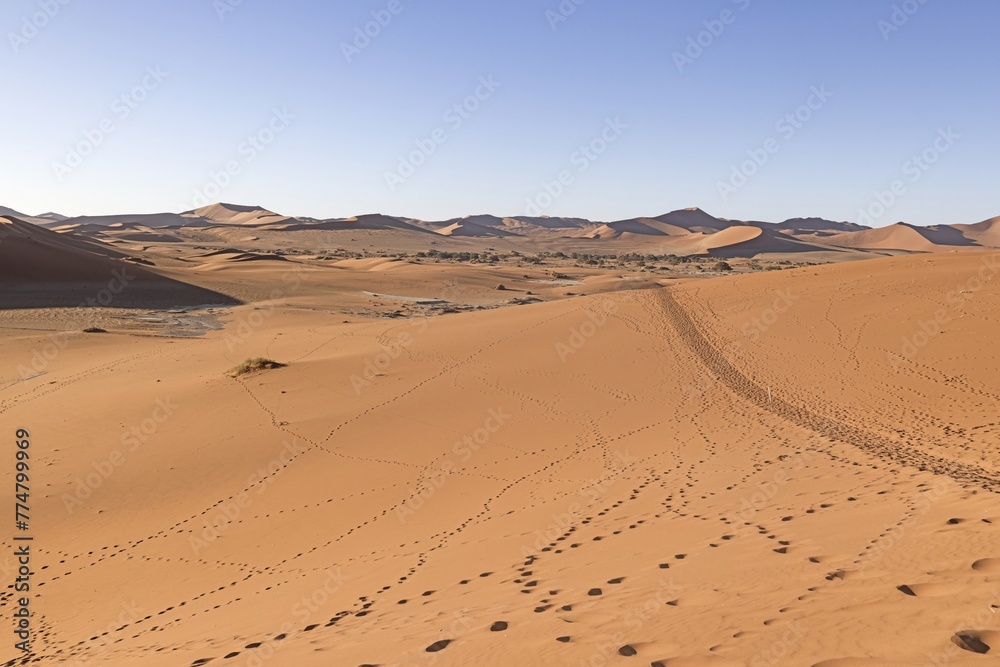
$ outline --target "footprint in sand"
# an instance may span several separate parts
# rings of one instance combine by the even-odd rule
[[[990,631],[984,631],[968,630],[954,634],[951,641],[961,649],[978,654],[986,654],[991,650],[992,646],[1000,644],[1000,632]]]
[[[992,573],[1000,573],[1000,558],[984,558],[974,562],[972,566],[973,569],[981,572]]]
[[[426,648],[425,651],[431,653],[439,652],[444,649],[451,644],[453,640],[439,640]]]
[[[960,588],[956,585],[944,584],[927,583],[925,584],[917,584],[897,586],[897,590],[908,596],[917,597],[943,597],[959,592]]]

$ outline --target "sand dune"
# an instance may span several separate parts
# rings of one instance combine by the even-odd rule
[[[910,252],[945,252],[971,248],[1000,247],[1000,228],[994,219],[975,225],[941,225],[926,227],[919,227],[901,223],[882,228],[839,234],[827,235],[818,240],[825,244],[855,248],[882,249]]]
[[[168,228],[188,226],[199,227],[207,226],[212,223],[203,219],[181,214],[167,213],[135,214],[96,216],[85,216],[55,219],[46,222],[42,225],[56,231],[68,230],[103,231],[107,229],[139,227],[154,228]]]
[[[747,223],[754,225],[760,225],[768,228],[798,232],[821,231],[839,231],[843,232],[862,231],[867,228],[855,223],[847,222],[838,222],[827,220],[820,218],[794,218],[778,223]]]
[[[516,236],[516,234],[501,227],[489,226],[470,221],[457,222],[446,227],[436,230],[437,233],[446,236],[488,237],[495,237]]]
[[[40,218],[55,221],[63,221],[69,218],[66,216],[62,215],[55,212],[47,212],[38,215],[37,218]]]
[[[378,214],[372,214],[342,219],[298,224],[285,229],[292,231],[320,230],[333,231],[354,231],[358,230],[410,232],[421,233],[430,233],[430,230],[424,229],[399,218]]]
[[[729,258],[762,256],[771,254],[792,255],[800,253],[818,253],[831,251],[830,247],[810,240],[798,239],[760,227],[747,225],[735,225],[704,233],[692,232],[655,219],[641,219],[610,223],[587,233],[584,237],[599,240],[614,240],[644,243],[647,250],[659,253],[682,255],[705,255]],[[857,259],[846,256],[842,259]]]
[[[26,222],[30,222],[36,224],[45,225],[49,223],[55,223],[64,217],[54,214],[45,214],[38,216],[27,215],[8,207],[0,206],[0,217],[13,217]]]
[[[113,268],[121,268],[123,256],[112,248],[83,238],[65,234],[58,234],[14,217],[4,216],[0,218],[0,278],[6,283],[31,283],[51,281],[65,282],[82,281],[106,277]]]
[[[8,207],[0,206],[0,216],[7,217],[11,216],[21,218],[26,217],[25,215]]]
[[[579,218],[479,215],[436,221],[372,214],[340,219],[321,219],[280,215],[263,207],[218,203],[181,214],[165,213],[158,214],[29,218],[32,222],[60,232],[71,232],[119,244],[158,244],[175,240],[219,241],[226,244],[246,241],[246,235],[238,230],[252,229],[254,234],[277,235],[269,238],[277,244],[285,232],[309,233],[312,243],[325,233],[325,244],[365,243],[356,236],[362,232],[382,249],[414,247],[422,242],[413,234],[424,235],[424,244],[429,246],[428,233],[462,242],[491,244],[500,239],[511,243],[510,249],[522,252],[555,247],[564,250],[592,252],[597,248],[585,245],[591,241],[610,242],[607,252],[661,252],[673,254],[715,254],[728,257],[773,257],[810,254],[818,261],[844,261],[886,254],[944,252],[1000,246],[1000,228],[994,219],[972,225],[939,225],[919,227],[903,223],[873,230],[851,222],[838,222],[817,218],[795,218],[776,223],[719,219],[698,208],[678,210],[656,217],[641,217],[603,223]],[[461,249],[483,251],[488,247],[470,245]],[[757,236],[751,229],[764,230]]]
[[[839,234],[828,236],[823,239],[824,243],[840,246],[856,248],[896,250],[911,252],[928,252],[938,249],[937,244],[915,227],[901,222],[887,227]]]
[[[721,251],[751,243],[765,236],[762,229],[750,227],[731,227],[713,234],[708,235],[699,241],[699,247],[705,252]]]
[[[951,665],[989,664],[979,650],[1000,645],[992,620],[1000,601],[1000,520],[993,495],[1000,490],[998,360],[989,353],[1000,312],[1000,257],[973,252],[911,256],[705,280],[656,282],[609,273],[581,276],[573,298],[533,269],[426,264],[381,258],[320,263],[235,262],[201,275],[202,287],[221,290],[258,284],[265,297],[229,312],[221,330],[205,329],[199,337],[134,335],[125,327],[103,336],[77,336],[44,366],[44,376],[21,382],[16,370],[50,339],[7,315],[1,334],[8,363],[0,407],[8,422],[31,430],[38,472],[35,595],[38,664],[63,665],[480,665],[924,665],[943,655]],[[8,219],[4,248],[73,240]],[[225,372],[250,356],[268,356],[288,366],[233,379]],[[750,244],[771,232],[736,228],[701,237]],[[395,303],[412,314],[393,317],[358,314],[362,304]],[[476,307],[447,315],[419,316],[431,300]],[[543,303],[508,305],[513,289],[541,292]],[[3,664],[19,664],[9,642],[0,648]],[[2,595],[0,611],[10,613],[11,595]],[[43,251],[62,258],[72,247]]]
[[[60,234],[12,217],[0,217],[0,279],[3,289],[0,309],[79,306],[95,295],[107,296],[107,304],[101,299],[100,305],[124,307],[136,301],[175,304],[235,302],[226,296],[184,283],[149,270],[130,260],[112,246],[69,234]]]
[[[288,261],[284,256],[246,252],[235,249],[223,249],[199,255],[201,258],[231,262],[266,260],[283,261]]]
[[[585,229],[599,224],[592,221],[580,218],[550,217],[545,216],[541,217],[522,216],[518,216],[510,220],[515,220],[522,226],[553,230],[566,230]]]
[[[274,224],[279,224],[290,220],[289,216],[283,216],[258,206],[243,206],[232,204],[217,203],[181,214],[186,217],[209,221],[217,224],[251,226]]]
[[[821,252],[827,249],[824,245],[789,237],[769,230],[752,227],[732,227],[704,238],[699,247],[711,256],[732,258],[776,254],[794,255],[800,253]]]
[[[959,231],[967,238],[983,246],[994,247],[1000,247],[1000,217],[996,217],[977,224],[967,225],[958,224],[950,226]]]
[[[545,235],[551,233],[564,233],[573,234],[579,230],[593,227],[600,224],[577,218],[532,217],[528,216],[500,217],[492,215],[475,215],[438,222],[428,221],[417,221],[417,225],[440,232],[458,225],[464,227],[471,225],[518,234],[534,234]]]
[[[585,233],[584,238],[603,239],[613,239],[641,237],[668,236],[687,236],[691,234],[687,229],[652,218],[642,218],[611,222]]]
[[[735,224],[741,225],[746,223],[735,223],[717,218],[708,214],[699,208],[691,208],[676,211],[657,217],[659,221],[694,232],[710,233],[728,228]]]

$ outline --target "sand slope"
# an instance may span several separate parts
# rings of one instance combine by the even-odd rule
[[[969,225],[956,224],[950,226],[961,232],[963,236],[983,246],[994,247],[1000,247],[1000,217],[996,217],[977,224]]]
[[[734,225],[742,225],[746,223],[728,221],[716,218],[698,208],[692,208],[676,211],[657,217],[657,220],[694,232],[709,233],[726,229]]]
[[[244,206],[232,204],[218,203],[190,211],[182,215],[209,221],[217,224],[251,226],[278,224],[289,221],[289,217],[278,214],[258,206]]]
[[[23,308],[74,307],[101,294],[103,305],[123,307],[136,301],[179,305],[209,303],[235,303],[230,297],[176,280],[133,262],[110,245],[79,237],[71,233],[57,233],[13,217],[0,217],[0,309]]]
[[[899,223],[886,227],[824,236],[820,241],[825,244],[862,249],[881,249],[911,252],[945,252],[977,246],[992,246],[1000,237],[996,232],[997,227],[990,221],[977,225],[943,225],[927,227],[917,227],[903,223]]]
[[[968,648],[972,639],[1000,647],[992,621],[1000,598],[1000,520],[994,494],[1000,490],[998,359],[989,353],[1000,316],[1000,258],[985,253],[896,258],[713,280],[423,319],[348,318],[329,312],[348,285],[446,284],[445,268],[384,261],[309,272],[305,285],[268,302],[235,309],[225,330],[194,339],[128,336],[77,337],[48,364],[45,377],[11,385],[0,394],[0,412],[8,426],[31,428],[36,467],[38,664],[137,665],[564,665],[922,665],[941,655],[953,666],[990,664]],[[7,377],[46,340],[44,331],[3,330]],[[236,361],[264,354],[289,366],[236,380],[224,374]],[[254,262],[239,266],[241,280],[276,284],[279,274]],[[450,292],[490,281],[488,269],[461,269]],[[940,309],[939,332],[904,347]],[[5,643],[0,659],[16,658]]]
[[[587,232],[583,237],[595,239],[616,239],[633,237],[691,236],[691,232],[684,228],[652,218],[642,218],[611,222]]]
[[[438,234],[445,236],[488,237],[493,237],[516,236],[513,232],[509,231],[502,227],[489,226],[471,221],[457,222],[446,227],[436,230]]]

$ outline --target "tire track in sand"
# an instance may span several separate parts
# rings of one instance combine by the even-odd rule
[[[657,291],[654,298],[659,302],[668,324],[675,329],[684,343],[703,363],[714,377],[737,395],[762,409],[830,439],[839,441],[885,460],[937,474],[948,476],[961,483],[972,484],[994,492],[1000,489],[1000,475],[975,465],[960,463],[909,447],[856,427],[816,413],[803,406],[793,404],[761,387],[731,364],[729,360],[706,339],[688,313],[668,289]]]

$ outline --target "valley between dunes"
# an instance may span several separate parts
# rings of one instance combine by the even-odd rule
[[[0,415],[8,437],[26,428],[32,443],[35,652],[25,659],[6,641],[0,647],[2,664],[171,667],[516,665],[688,667],[990,665],[1000,650],[1000,355],[1000,255],[973,251],[904,256],[699,280],[592,271],[559,283],[534,270],[357,259],[318,268],[306,262],[202,257],[197,266],[167,275],[247,303],[171,313],[47,308],[3,311]],[[226,372],[248,357],[268,357],[286,366],[233,378]],[[439,298],[468,308],[424,317],[415,304]],[[8,585],[18,570],[6,533],[0,565]],[[65,332],[62,322],[87,320],[107,333]],[[9,619],[16,597],[8,586],[0,596],[0,612]],[[540,302],[509,304],[530,290]],[[12,490],[13,466],[0,473]]]

